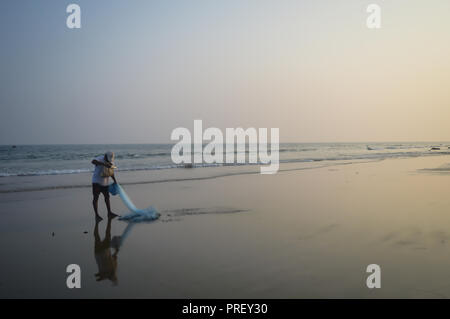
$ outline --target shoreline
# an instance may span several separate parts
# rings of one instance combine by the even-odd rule
[[[225,166],[194,168],[181,168],[150,170],[122,171],[117,171],[117,178],[122,178],[127,180],[120,185],[141,185],[157,183],[176,182],[203,180],[240,175],[247,175],[260,174],[259,164],[247,165]],[[92,176],[92,172],[85,173],[81,173],[54,175],[20,176],[13,176],[1,177],[6,181],[0,184],[0,194],[22,192],[29,192],[50,190],[82,188],[91,187],[91,183],[81,184],[61,184],[71,176],[75,181],[90,180]],[[276,173],[297,170],[314,169],[332,166],[347,165],[355,163],[365,163],[381,161],[380,158],[375,160],[356,160],[350,161],[346,160],[336,161],[324,161],[280,164],[280,170]],[[19,181],[26,185],[34,182],[39,183],[46,183],[50,182],[56,184],[35,188],[30,187],[24,188],[8,189],[3,186],[15,181]],[[180,179],[177,175],[183,176]]]
[[[247,175],[260,174],[259,164],[252,165],[218,166],[195,168],[178,168],[151,170],[117,171],[117,177],[126,182],[118,182],[122,185],[140,185],[201,180],[205,180],[240,175]],[[87,188],[91,187],[91,183],[81,182],[91,179],[92,172],[77,173],[52,175],[12,176],[5,176],[0,178],[0,194],[54,190],[63,189],[72,189]],[[300,170],[313,169],[336,166],[366,163],[380,162],[387,160],[397,160],[417,158],[428,158],[424,156],[422,157],[403,157],[372,159],[340,160],[327,160],[311,162],[287,163],[280,163],[280,167],[277,173]],[[32,183],[39,183],[45,185],[40,187],[26,187]],[[76,184],[70,184],[66,182],[68,179],[75,180]],[[429,157],[446,157],[449,155],[440,155],[436,154]],[[18,187],[9,189],[7,185],[21,185]]]

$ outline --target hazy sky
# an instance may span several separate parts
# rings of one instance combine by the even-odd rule
[[[136,143],[169,142],[171,130],[180,126],[192,128],[194,119],[202,119],[205,127],[279,127],[282,142],[383,141],[450,140],[450,0],[369,0],[291,0],[184,0],[180,1],[58,0],[0,1],[0,144],[65,143]],[[71,3],[79,4],[82,11],[82,29],[72,31],[66,27],[66,6]],[[382,28],[375,30],[366,28],[366,8],[371,3],[380,4],[382,11]]]

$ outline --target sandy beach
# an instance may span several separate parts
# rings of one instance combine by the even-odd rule
[[[376,161],[341,161],[282,165],[277,175],[260,175],[258,167],[230,167],[162,170],[150,172],[118,172],[118,179],[137,206],[143,208],[152,205],[162,214],[158,221],[133,225],[113,258],[115,249],[102,246],[108,222],[106,218],[98,224],[97,234],[91,202],[90,174],[47,176],[7,177],[0,179],[0,209],[3,221],[0,225],[0,297],[5,298],[238,298],[437,298],[450,296],[450,282],[446,280],[449,269],[450,209],[448,155]],[[382,289],[368,289],[366,285],[366,266],[373,263],[380,265],[382,273]],[[82,272],[81,289],[67,289],[66,284],[66,265],[79,264]],[[97,282],[95,275],[106,260],[115,262],[115,282],[107,278]],[[114,218],[111,223],[111,238],[121,236],[128,224]],[[119,197],[112,197],[112,209],[120,215],[127,212]],[[104,203],[100,200],[100,215],[107,217]]]

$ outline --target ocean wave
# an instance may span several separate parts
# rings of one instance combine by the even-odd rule
[[[439,151],[393,152],[370,152],[359,154],[336,154],[333,156],[309,157],[299,158],[287,158],[278,160],[281,164],[286,163],[295,163],[316,162],[329,161],[352,160],[379,160],[391,158],[397,158],[444,155],[450,155],[450,151],[444,151]],[[132,166],[122,166],[117,169],[118,172],[143,171],[184,168],[201,168],[227,166],[242,166],[267,165],[262,163],[212,163],[210,164],[204,163],[188,165],[182,164],[175,164],[167,163],[165,164],[154,164],[142,165],[138,167]],[[0,173],[0,177],[25,176],[61,175],[72,174],[89,173],[93,171],[93,169],[87,168],[78,168],[76,169],[49,169],[33,170],[17,171],[17,172],[5,170]]]
[[[16,173],[0,172],[0,177],[21,176],[33,176],[52,175],[56,175],[75,174],[91,172],[94,170],[84,169],[65,169],[63,170],[47,170],[31,172],[18,172]]]

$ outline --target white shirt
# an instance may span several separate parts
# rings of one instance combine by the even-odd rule
[[[101,175],[104,166],[100,165],[95,165],[95,167],[92,178],[92,183],[97,183],[103,186],[108,186],[109,184],[109,177],[102,177]],[[106,163],[106,162],[104,159],[104,155],[103,155],[96,158],[94,159],[99,162]]]

